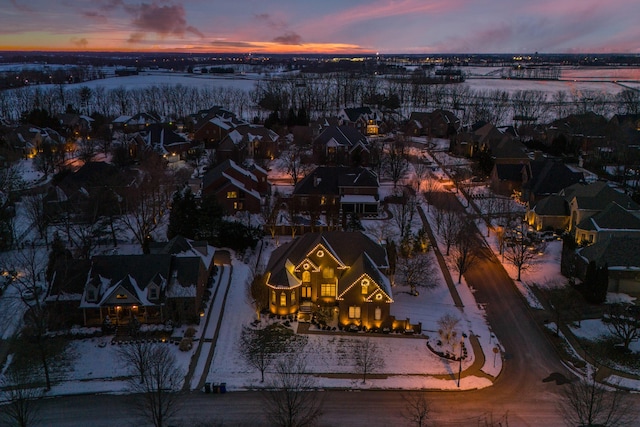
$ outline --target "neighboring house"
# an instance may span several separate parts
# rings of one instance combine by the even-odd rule
[[[596,114],[592,112],[587,112],[580,114],[572,114],[566,117],[553,121],[545,130],[545,143],[556,151],[571,155],[576,155],[579,151],[584,156],[589,157],[598,155],[598,149],[607,145],[607,120],[604,116]]]
[[[575,227],[575,237],[577,242],[590,244],[613,237],[625,237],[640,236],[640,211],[636,210],[630,210],[621,206],[615,202],[611,202],[601,211],[578,223]]]
[[[502,196],[511,197],[513,194],[521,191],[524,164],[504,163],[495,163],[490,175],[490,186],[493,192]]]
[[[118,204],[122,199],[124,191],[136,182],[137,174],[131,171],[124,171],[112,164],[104,162],[87,162],[75,172],[69,172],[60,180],[49,187],[42,201],[43,205],[43,212],[50,221],[56,221],[62,218],[92,221],[96,218],[89,218],[89,204],[93,203],[91,213],[97,215],[108,213],[114,214],[120,211]]]
[[[86,276],[86,280],[78,307],[82,311],[85,326],[101,325],[107,315],[114,325],[126,325],[135,318],[141,323],[163,323],[168,320],[183,322],[197,323],[203,311],[202,298],[208,282],[214,270],[213,260],[215,249],[204,242],[198,242],[178,237],[162,246],[154,245],[154,253],[142,255],[105,255],[92,257]],[[55,299],[55,293],[50,292],[47,301]]]
[[[204,143],[207,148],[216,148],[218,144],[223,139],[232,131],[239,126],[247,124],[244,120],[237,118],[235,114],[219,106],[215,106],[207,110],[202,110],[191,117],[192,121],[190,127],[193,133],[192,140]]]
[[[89,134],[92,130],[92,124],[95,120],[90,117],[85,115],[66,113],[57,116],[63,129],[65,130],[67,135],[72,136],[85,136]]]
[[[576,262],[577,260],[576,276],[584,280],[587,267],[590,261],[594,261],[598,267],[608,266],[608,274],[609,282],[608,291],[628,294],[636,297],[640,297],[640,250],[640,235],[629,237],[616,236],[604,239],[586,247],[577,250]]]
[[[171,161],[178,161],[183,154],[184,156],[192,146],[192,143],[182,135],[173,130],[171,125],[165,124],[161,124],[155,123],[148,126],[143,130],[138,132],[140,142],[144,149],[150,149]]]
[[[359,232],[337,232],[307,233],[274,250],[267,265],[264,284],[269,288],[267,305],[271,313],[283,315],[297,314],[301,320],[309,320],[313,312],[320,307],[330,310],[329,313],[343,326],[354,325],[369,328],[396,328],[399,324],[390,313],[390,307],[393,302],[391,283],[386,274],[389,267],[386,250],[363,233]]]
[[[33,158],[39,153],[43,152],[45,146],[49,148],[53,154],[65,149],[66,141],[57,131],[49,128],[41,128],[30,125],[21,125],[10,130],[5,137],[8,143],[15,149],[21,151],[24,157],[29,158]]]
[[[220,142],[216,150],[216,161],[221,162],[229,159],[242,164],[247,158],[258,159],[266,159],[273,160],[277,154],[277,147],[279,135],[270,129],[260,125],[248,124],[243,124],[236,127],[227,134]]]
[[[449,111],[440,109],[437,109],[431,112],[412,112],[405,127],[405,135],[418,136],[424,136],[438,138],[449,138],[453,135],[457,134],[461,129],[461,121],[455,114]]]
[[[575,234],[577,225],[581,224],[588,226],[587,220],[593,216],[605,210],[611,203],[615,203],[629,210],[636,211],[640,209],[640,205],[636,203],[627,195],[613,188],[605,181],[598,181],[587,184],[583,182],[574,184],[560,191],[559,195],[552,195],[539,200],[530,210],[527,214],[528,223],[537,230],[548,229],[559,229],[569,231],[575,235],[578,241],[588,241],[588,237],[582,240],[579,235]]]
[[[153,113],[139,113],[133,116],[122,115],[112,121],[112,123],[114,130],[120,130],[126,133],[136,132],[141,131],[152,124],[161,124],[161,118]]]
[[[367,165],[370,159],[370,145],[367,137],[355,128],[342,125],[344,126],[331,126],[325,127],[321,134],[313,140],[313,153],[314,161],[319,164],[338,165]]]
[[[522,190],[521,200],[531,206],[535,205],[540,199],[553,194],[559,194],[561,190],[573,184],[575,184],[584,180],[584,176],[582,172],[574,169],[557,160],[551,159],[542,159],[540,160],[533,160],[523,169]]]
[[[338,120],[341,125],[357,129],[361,133],[368,136],[373,135],[378,135],[380,132],[380,127],[382,120],[380,113],[373,111],[368,105],[363,107],[353,108],[343,108],[338,114]]]
[[[318,167],[299,182],[294,189],[292,197],[297,208],[302,211],[314,209],[324,212],[337,205],[343,216],[350,213],[354,213],[363,216],[377,216],[379,207],[379,183],[377,175],[369,169],[361,167],[353,168],[336,166],[334,167]]]
[[[255,165],[249,170],[241,167],[232,160],[226,160],[207,172],[203,178],[201,193],[203,197],[210,196],[215,196],[218,202],[228,214],[232,215],[239,211],[246,211],[259,214],[262,203],[262,197],[270,193],[270,184],[267,179],[267,172]]]

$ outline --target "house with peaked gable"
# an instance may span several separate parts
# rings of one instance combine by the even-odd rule
[[[250,124],[243,124],[236,127],[227,134],[220,142],[216,150],[216,161],[221,162],[230,159],[240,164],[248,158],[257,159],[273,159],[277,153],[277,144],[279,139],[279,135],[270,129],[260,125]]]
[[[192,138],[194,141],[203,142],[207,148],[215,148],[220,141],[236,128],[241,125],[248,124],[244,120],[240,119],[233,113],[219,106],[215,106],[209,109],[202,110],[191,116],[191,122],[189,126],[193,134]]]
[[[378,135],[380,132],[380,126],[382,122],[382,118],[380,114],[367,106],[352,108],[343,108],[338,114],[338,119],[340,124],[346,126],[354,128],[363,134],[368,136],[373,135]]]
[[[151,254],[137,255],[104,255],[92,257],[85,278],[84,288],[78,302],[78,308],[82,311],[85,325],[100,325],[107,315],[113,324],[120,325],[127,324],[135,318],[141,323],[162,323],[167,320],[193,322],[197,322],[202,311],[203,295],[214,269],[214,248],[203,242],[194,241],[178,236],[167,243],[154,246]],[[60,296],[50,291],[47,297],[47,304]]]
[[[439,138],[449,138],[453,135],[456,135],[461,129],[461,121],[455,114],[447,110],[437,109],[430,112],[412,112],[405,127],[405,134],[413,136],[423,136]]]
[[[295,187],[292,196],[297,207],[303,211],[317,208],[324,212],[338,206],[340,211],[344,214],[354,213],[360,216],[377,216],[379,207],[379,182],[377,174],[369,169],[361,167],[351,168],[343,166],[327,166],[317,168],[301,180]]]
[[[412,328],[408,321],[397,321],[390,313],[390,308],[393,301],[391,283],[387,275],[389,264],[385,249],[362,232],[333,232],[307,233],[274,250],[267,265],[264,284],[268,289],[268,308],[271,313],[282,315],[297,314],[300,320],[309,320],[314,312],[322,308],[331,312],[331,316],[342,326],[354,325],[359,327],[374,328]]]
[[[370,146],[368,138],[355,128],[342,125],[344,126],[331,126],[325,127],[321,134],[316,138],[312,142],[314,162],[319,164],[336,165],[364,165],[368,164],[370,156]]]
[[[249,170],[240,166],[232,160],[228,159],[206,173],[203,179],[201,193],[203,197],[210,196],[215,196],[219,204],[225,209],[228,214],[232,215],[240,211],[246,211],[259,214],[262,202],[262,197],[270,193],[270,184],[267,179],[267,172],[255,164]]]

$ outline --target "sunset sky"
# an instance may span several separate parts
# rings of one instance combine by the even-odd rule
[[[640,53],[640,0],[397,0],[54,0],[0,0],[0,50],[76,50],[289,53],[526,53]]]

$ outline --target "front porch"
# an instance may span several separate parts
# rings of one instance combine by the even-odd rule
[[[124,305],[120,306],[108,306],[92,308],[83,308],[84,326],[99,326],[107,322],[116,327],[121,326],[125,326],[132,322],[136,319],[141,324],[160,324],[165,322],[166,318],[163,312],[162,306],[151,306]]]

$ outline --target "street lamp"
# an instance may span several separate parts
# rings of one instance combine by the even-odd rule
[[[462,362],[463,351],[464,341],[464,337],[461,337],[460,344],[459,364],[459,369],[458,373],[457,386],[459,389],[460,385],[461,376]]]

